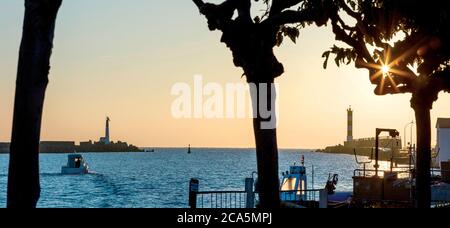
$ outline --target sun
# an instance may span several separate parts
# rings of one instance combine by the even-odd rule
[[[389,74],[391,69],[390,68],[388,65],[383,65],[381,68],[381,70],[383,74],[384,75],[385,75]]]

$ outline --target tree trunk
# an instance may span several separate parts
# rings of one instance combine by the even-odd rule
[[[253,120],[256,149],[258,173],[258,186],[260,203],[259,201],[259,207],[267,209],[271,208],[272,209],[280,207],[279,184],[279,178],[278,174],[279,170],[278,163],[278,152],[276,126],[267,129],[262,125],[272,119],[277,117],[273,116],[269,118],[262,116],[259,108],[261,104],[264,109],[267,103],[268,109],[269,110],[276,107],[272,107],[272,100],[275,99],[275,95],[272,90],[271,84],[266,84],[266,86],[261,86],[261,84],[254,84],[256,91],[252,93],[253,97],[253,108],[257,110],[257,116]]]
[[[48,79],[50,60],[52,50],[56,15],[63,0],[25,0],[25,13],[22,38],[19,56],[13,123],[10,153],[8,184],[7,195],[8,193],[7,206],[10,208],[32,208],[36,207],[40,194],[39,171],[39,149],[41,122],[45,92],[48,83]]]
[[[417,208],[429,208],[431,203],[431,186],[430,188],[431,178],[430,172],[431,166],[431,124],[430,109],[431,105],[416,105],[414,109],[416,118],[417,128],[417,143],[416,176],[416,198],[415,200]]]

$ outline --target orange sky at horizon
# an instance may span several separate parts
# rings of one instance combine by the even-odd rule
[[[50,79],[46,97],[41,140],[70,140],[77,141],[96,140],[104,134],[104,124],[106,116],[111,117],[111,137],[113,141],[122,140],[141,147],[184,147],[190,144],[194,147],[227,147],[254,148],[252,123],[251,119],[174,119],[171,114],[171,105],[175,97],[170,94],[172,85],[180,82],[192,84],[194,75],[203,74],[205,83],[212,82],[221,84],[244,82],[241,69],[234,67],[230,51],[220,41],[220,33],[208,31],[206,22],[190,1],[151,1],[135,0],[141,4],[130,4],[123,0],[104,5],[106,0],[99,0],[94,3],[88,0],[64,1],[58,18]],[[297,45],[287,40],[282,47],[276,49],[276,55],[285,67],[285,74],[276,80],[280,86],[279,94],[280,110],[278,136],[280,148],[305,148],[313,149],[341,143],[346,139],[346,109],[351,105],[354,110],[354,138],[374,137],[376,127],[394,128],[404,135],[404,126],[414,119],[414,113],[410,106],[410,94],[375,96],[367,71],[354,69],[353,65],[336,67],[331,59],[327,70],[323,69],[322,53],[335,43],[330,27],[302,29]],[[22,1],[1,1],[0,6],[0,107],[0,142],[10,140],[15,79],[23,15]],[[439,101],[435,103],[432,112],[433,144],[435,140],[434,126],[438,117],[450,117],[450,95],[441,93]],[[176,5],[181,9],[168,18],[166,13]],[[119,14],[121,18],[112,24],[110,19]],[[125,9],[132,13],[120,14]]]

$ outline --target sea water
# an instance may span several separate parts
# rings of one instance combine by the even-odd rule
[[[257,171],[255,149],[193,149],[192,154],[188,154],[186,149],[166,148],[161,148],[152,153],[87,153],[83,155],[89,164],[92,174],[75,176],[61,175],[61,167],[67,163],[67,154],[42,154],[40,158],[41,196],[37,207],[64,208],[182,208],[188,207],[188,189],[190,178],[197,178],[200,182],[200,191],[217,190],[244,190],[244,179],[252,176],[253,171]],[[354,156],[315,153],[305,150],[285,150],[281,149],[279,155],[280,173],[289,170],[289,166],[299,162],[304,154],[308,177],[309,189],[312,183],[312,169],[314,165],[314,188],[323,188],[330,173],[340,175],[337,191],[352,191],[353,185],[352,181],[353,171],[360,167],[356,164]],[[6,207],[7,172],[9,156],[0,154],[0,207]]]

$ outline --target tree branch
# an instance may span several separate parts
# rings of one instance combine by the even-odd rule
[[[233,22],[232,18],[236,9],[238,12],[238,17],[234,20],[249,24],[253,23],[251,16],[251,0],[225,0],[222,4],[218,5],[216,4],[206,3],[202,0],[193,0],[193,1],[199,9],[201,14],[205,15],[208,21],[209,29],[212,30],[222,30],[228,27],[229,24]]]
[[[305,0],[272,0],[272,5],[270,11],[270,15],[273,16],[281,13],[283,10],[288,9],[294,6],[299,4]]]
[[[347,44],[351,47],[354,48],[358,55],[364,59],[367,63],[371,64],[375,64],[375,61],[370,54],[364,42],[365,41],[358,40],[347,34],[345,30],[337,23],[341,20],[338,15],[335,15],[332,19],[332,25],[333,31],[336,36],[336,39],[341,41]]]
[[[287,24],[303,23],[308,22],[315,22],[318,26],[322,26],[326,24],[329,19],[328,11],[331,9],[324,10],[328,7],[332,7],[329,0],[315,0],[321,3],[307,4],[303,6],[298,10],[288,10],[293,6],[297,5],[305,1],[303,0],[287,0],[283,1],[279,1],[273,1],[273,4],[277,5],[272,5],[271,14],[269,18],[265,22],[274,26],[279,26]]]
[[[316,20],[317,18],[314,14],[313,12],[305,10],[301,11],[286,10],[275,16],[271,16],[266,20],[263,23],[269,24],[273,26],[280,26],[286,24],[291,24],[308,22],[312,22]]]
[[[382,86],[378,85],[375,90],[374,93],[381,96],[388,95],[400,94],[411,93],[413,92],[413,89],[409,86],[396,86],[398,87],[389,86],[381,88],[381,87]]]
[[[339,0],[339,3],[342,8],[348,15],[352,17],[358,21],[361,21],[362,17],[360,16],[362,15],[352,10],[347,4],[344,0]]]

